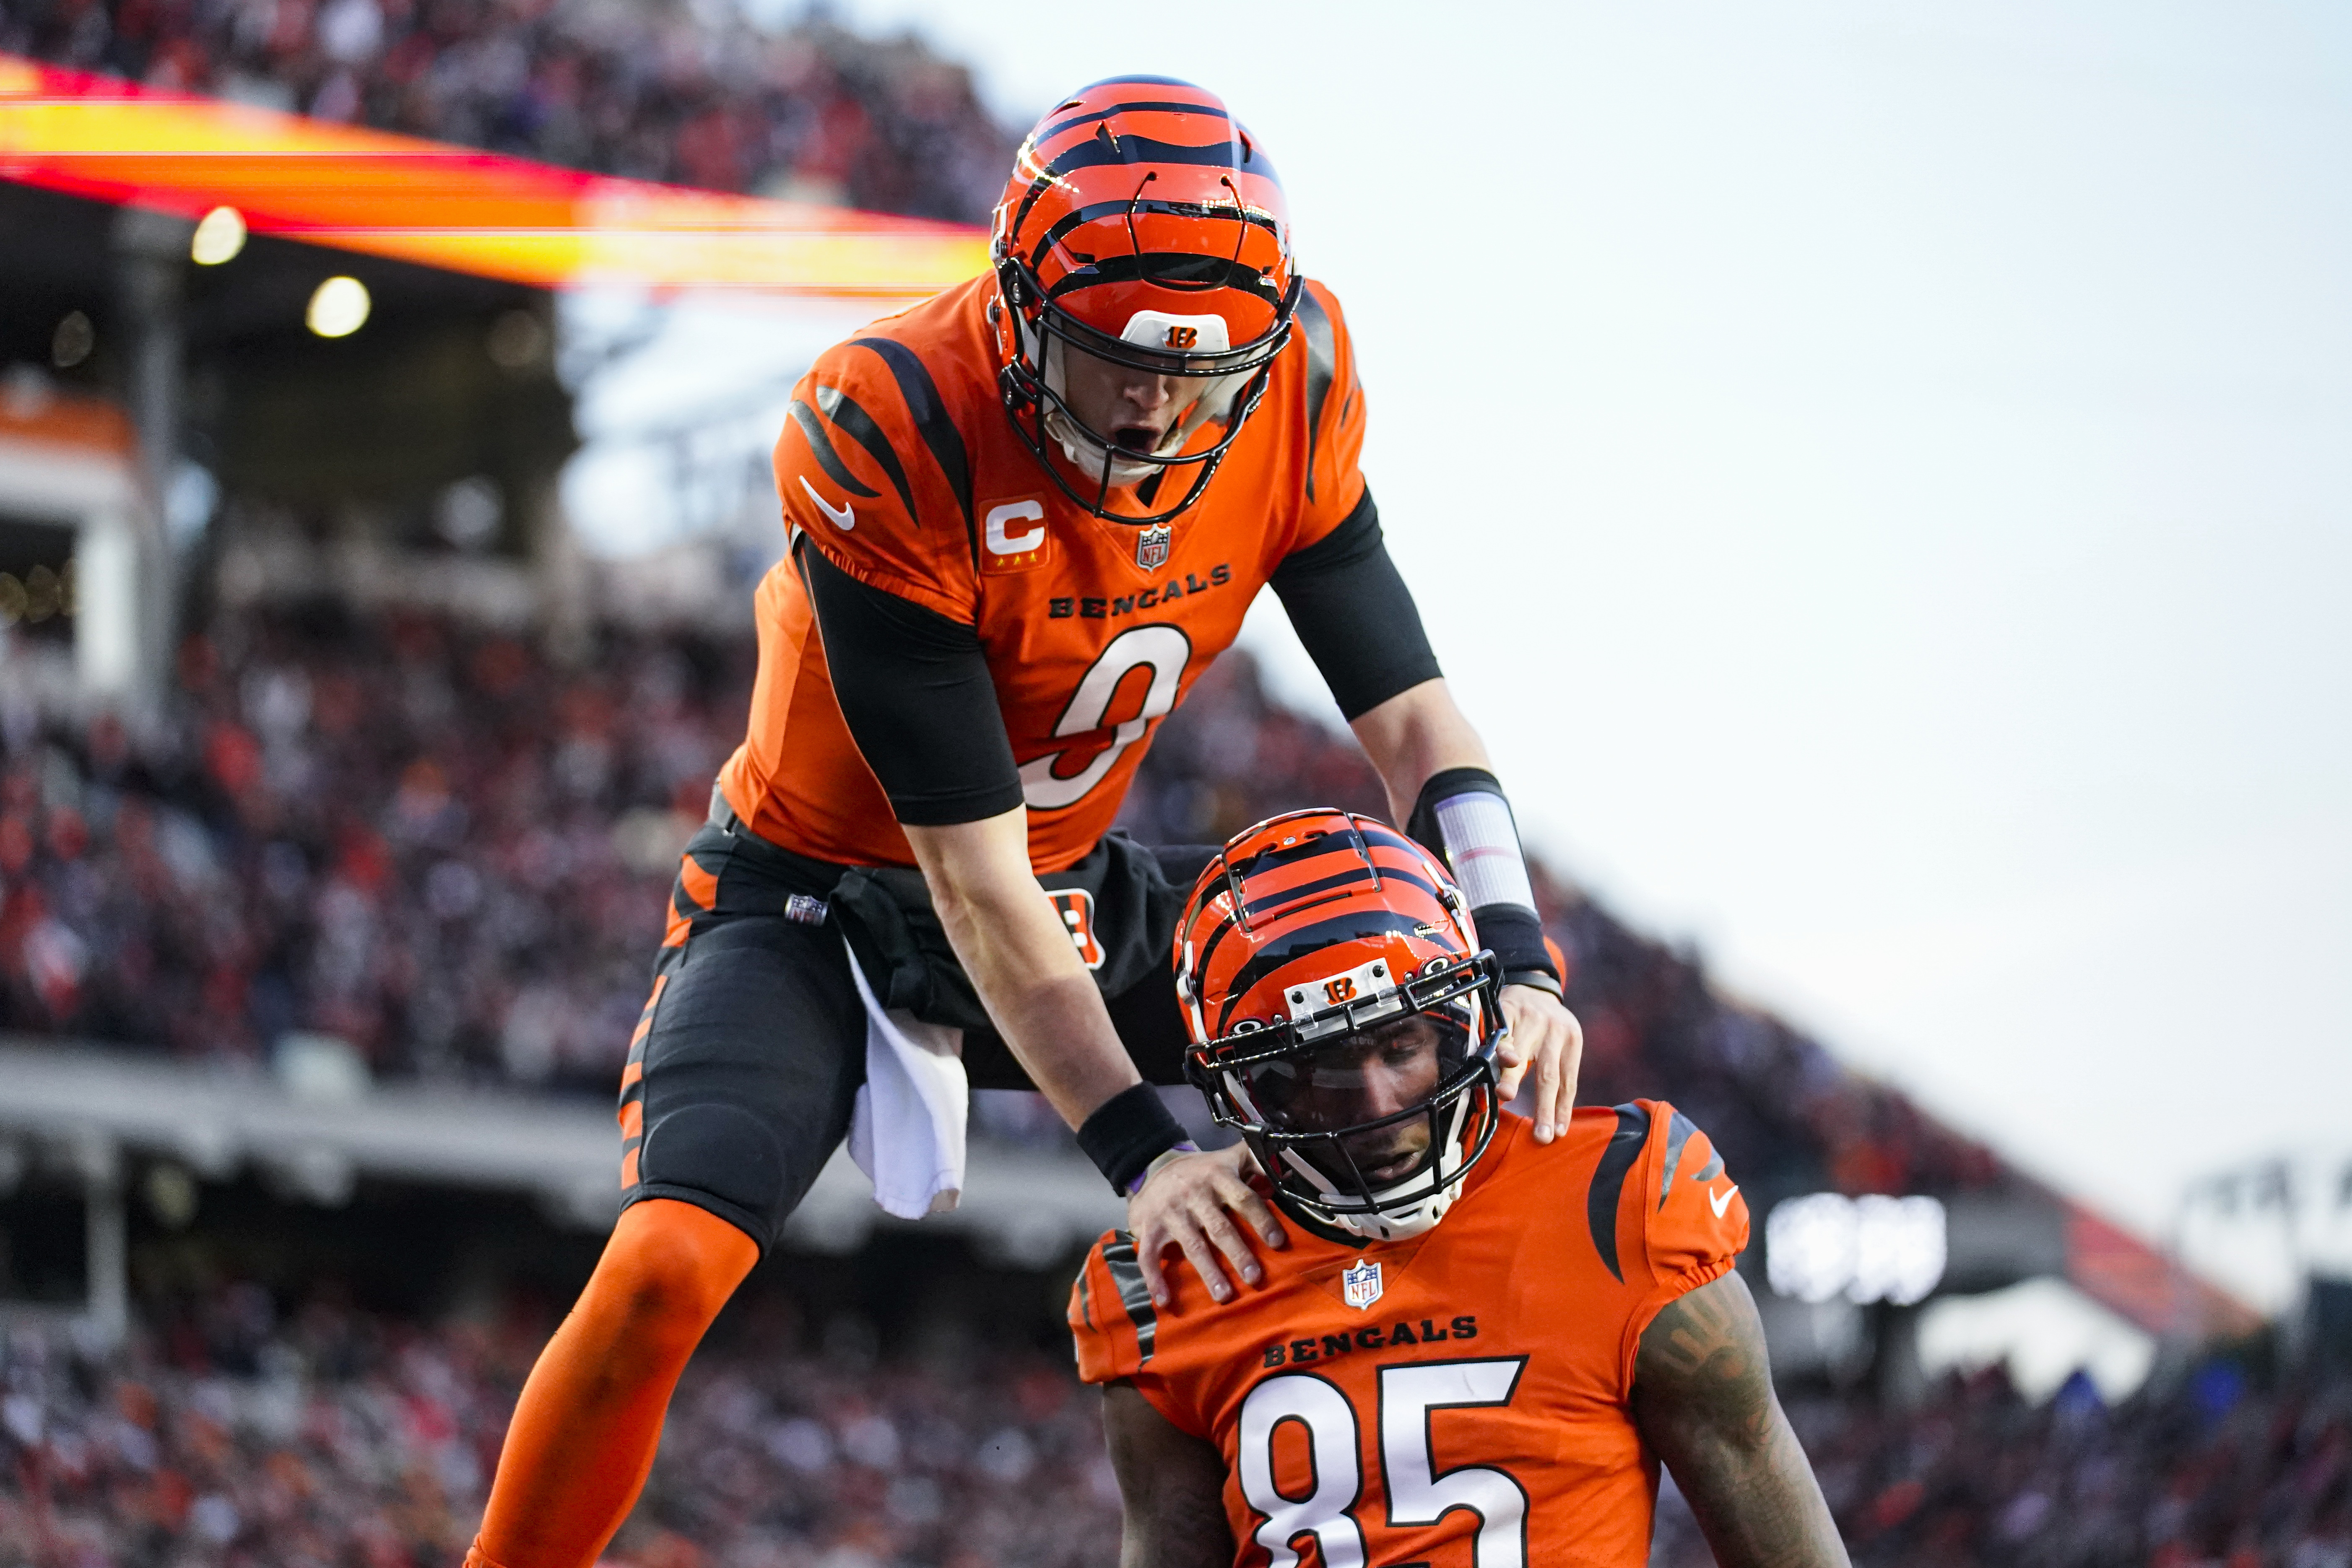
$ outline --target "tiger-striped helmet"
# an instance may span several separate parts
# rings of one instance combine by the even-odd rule
[[[1500,1124],[1494,1054],[1502,1032],[1496,960],[1479,946],[1465,900],[1442,865],[1417,843],[1375,821],[1341,810],[1312,810],[1273,818],[1233,838],[1197,879],[1179,925],[1174,954],[1179,994],[1191,1039],[1186,1069],[1220,1122],[1238,1129],[1285,1201],[1309,1218],[1373,1240],[1419,1235],[1441,1219]]]
[[[1060,102],[1027,136],[992,222],[992,257],[1001,293],[992,313],[1003,395],[1017,433],[1067,496],[1098,516],[1142,526],[1165,523],[1198,498],[1265,392],[1272,363],[1286,343],[1303,285],[1293,263],[1286,203],[1270,160],[1217,96],[1174,78],[1138,76],[1097,81]],[[1066,401],[1067,354],[1078,350],[1140,373],[1203,379],[1200,397],[1148,451],[1086,426]],[[1113,511],[1110,490],[1132,486],[1143,511]],[[1050,442],[1081,478],[1075,484],[1047,455]],[[1172,480],[1185,483],[1172,501],[1159,492]],[[1222,424],[1213,439],[1195,440],[1212,421]]]

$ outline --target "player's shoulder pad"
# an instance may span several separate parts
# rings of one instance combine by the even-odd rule
[[[1596,1165],[1588,1192],[1588,1218],[1595,1250],[1614,1277],[1624,1281],[1632,1266],[1661,1277],[1737,1254],[1746,1244],[1748,1229],[1748,1209],[1737,1184],[1725,1179],[1725,1165],[1707,1134],[1667,1102],[1637,1100],[1613,1108],[1617,1124]],[[1625,1255],[1626,1246],[1640,1246],[1640,1259]]]
[[[1067,1317],[1076,1347],[1080,1375],[1084,1381],[1098,1384],[1132,1376],[1151,1360],[1157,1349],[1158,1314],[1142,1274],[1132,1234],[1121,1230],[1107,1231],[1089,1250],[1072,1290]]]
[[[1308,278],[1301,290],[1295,318],[1295,331],[1303,343],[1306,363],[1307,421],[1309,432],[1320,433],[1334,388],[1351,392],[1354,381],[1353,351],[1343,314],[1336,296],[1322,284]]]
[[[871,329],[824,351],[797,388],[789,411],[818,466],[847,494],[891,495],[918,528],[968,533],[971,506],[971,455],[932,368],[917,345],[887,332]]]
[[[1301,356],[1306,454],[1302,489],[1311,518],[1319,518],[1324,527],[1309,530],[1317,535],[1339,520],[1362,492],[1358,467],[1364,429],[1364,403],[1351,340],[1337,298],[1326,287],[1310,279],[1302,287],[1294,319],[1294,343],[1285,351]]]
[[[869,333],[830,348],[794,387],[775,453],[774,479],[786,520],[843,571],[866,585],[900,596],[955,622],[973,620],[978,543],[971,523],[970,467],[964,441],[923,358],[898,339]]]

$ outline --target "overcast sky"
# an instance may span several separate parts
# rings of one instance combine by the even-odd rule
[[[1284,171],[1305,267],[1339,291],[1358,337],[1373,420],[1364,462],[1451,678],[1490,742],[1531,841],[1649,930],[1695,941],[1722,977],[2021,1160],[2157,1230],[2191,1175],[2285,1145],[2352,1147],[2352,9],[2321,5],[1809,4],[987,6],[940,0],[846,0],[835,12],[861,27],[917,26],[978,68],[992,103],[1024,124],[1074,85],[1129,70],[1183,76],[1224,93]],[[1256,637],[1299,687],[1299,655],[1262,615]]]

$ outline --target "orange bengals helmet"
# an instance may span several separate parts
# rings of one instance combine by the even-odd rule
[[[1465,899],[1441,864],[1417,843],[1375,821],[1336,810],[1279,815],[1234,837],[1197,879],[1179,925],[1174,964],[1191,1040],[1186,1070],[1221,1123],[1237,1128],[1285,1200],[1310,1218],[1376,1241],[1418,1235],[1441,1219],[1500,1124],[1494,1054],[1502,1034],[1497,960],[1479,946]]]
[[[1140,525],[1163,525],[1200,497],[1265,390],[1272,362],[1286,342],[1303,284],[1293,264],[1286,204],[1272,162],[1217,96],[1173,78],[1137,75],[1093,83],[1056,106],[1026,137],[992,222],[992,256],[1001,295],[992,311],[1003,395],[1018,434],[1067,496],[1099,517]],[[1086,426],[1066,401],[1067,355],[1075,350],[1146,373],[1204,379],[1192,407],[1150,450]],[[1112,487],[1136,486],[1146,513],[1116,513],[1108,506]],[[1190,482],[1180,497],[1153,513],[1171,470]],[[1087,482],[1074,486],[1046,455],[1050,440]],[[1204,450],[1185,451],[1212,420],[1223,427]]]

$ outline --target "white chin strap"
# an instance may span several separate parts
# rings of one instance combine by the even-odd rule
[[[1058,342],[1066,353],[1073,351],[1066,342],[1034,331],[1016,313],[1016,328],[1041,370],[1044,384],[1054,396],[1046,402],[1041,423],[1045,434],[1059,444],[1068,461],[1090,481],[1108,477],[1111,487],[1133,487],[1164,470],[1158,465],[1139,461],[1096,438],[1065,413],[1058,401],[1067,398],[1066,359],[1051,351]],[[1181,351],[1222,352],[1229,347],[1226,323],[1217,315],[1175,316],[1150,310],[1136,311],[1121,335],[1123,341],[1166,353],[1177,334],[1189,334]],[[1155,451],[1155,455],[1174,455],[1212,418],[1223,418],[1251,375],[1245,372],[1207,380],[1201,396]]]

